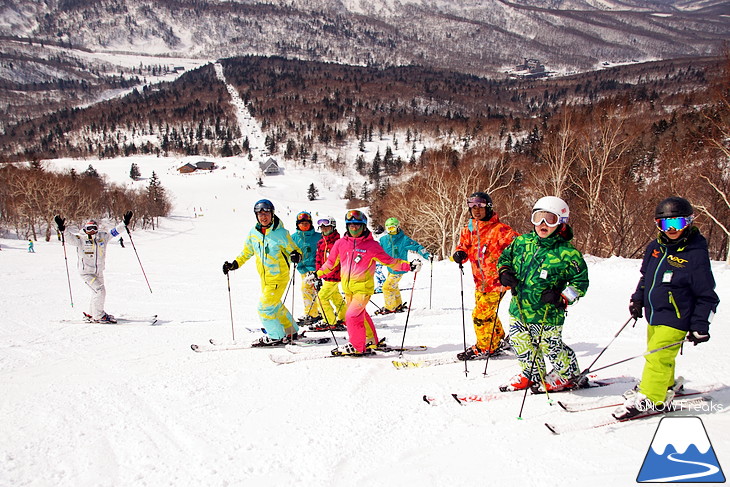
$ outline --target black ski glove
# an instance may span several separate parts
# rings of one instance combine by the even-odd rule
[[[690,331],[687,335],[687,340],[691,342],[696,346],[697,344],[702,343],[709,341],[710,337],[709,332]]]
[[[222,269],[224,274],[227,275],[229,271],[238,269],[239,266],[236,260],[232,262],[225,261],[222,267]]]
[[[560,309],[565,309],[567,306],[567,302],[563,297],[561,291],[554,289],[547,289],[542,292],[541,297],[541,302],[547,304],[552,304]]]
[[[511,267],[504,265],[498,269],[499,275],[499,280],[502,285],[510,288],[515,289],[519,284],[515,271]]]
[[[634,319],[643,318],[643,301],[630,301],[629,310],[632,318]]]
[[[461,264],[467,260],[468,256],[466,252],[459,250],[454,253],[452,257],[454,261],[458,264]]]
[[[290,258],[291,262],[296,264],[300,262],[301,260],[301,253],[295,250],[290,253]]]
[[[57,214],[54,218],[54,220],[56,224],[59,231],[62,232],[65,230],[65,219],[61,218],[61,216]]]
[[[422,263],[419,259],[415,259],[410,262],[410,269],[412,272],[416,272],[416,273],[420,271],[422,267]]]
[[[123,219],[123,221],[125,226],[128,226],[131,221],[133,214],[133,212],[132,211],[128,211],[124,214]]]

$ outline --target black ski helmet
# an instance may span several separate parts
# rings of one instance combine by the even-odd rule
[[[274,213],[274,206],[272,202],[270,200],[266,199],[262,199],[262,200],[257,201],[254,206],[254,213],[257,213],[261,211],[268,211],[272,213]]]
[[[486,221],[491,219],[494,213],[493,210],[493,204],[492,200],[488,194],[484,192],[477,191],[477,192],[472,193],[469,197],[467,201],[469,202],[475,199],[481,199],[486,205],[486,216],[481,220]]]
[[[655,213],[655,218],[689,217],[689,216],[693,215],[694,211],[692,205],[684,198],[674,196],[665,199],[660,202],[656,208]]]

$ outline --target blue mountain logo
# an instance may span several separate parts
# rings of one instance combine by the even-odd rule
[[[726,480],[701,419],[697,417],[667,417],[661,419],[636,480],[640,482],[655,482],[659,483],[682,482],[724,483]]]

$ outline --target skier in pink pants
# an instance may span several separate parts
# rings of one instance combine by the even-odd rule
[[[378,342],[378,337],[372,320],[366,310],[366,306],[374,292],[374,276],[377,262],[399,271],[418,271],[422,265],[418,259],[411,262],[391,257],[373,238],[371,233],[367,228],[367,218],[364,213],[358,210],[349,210],[345,216],[347,230],[341,239],[334,244],[327,260],[321,268],[306,278],[314,282],[340,264],[341,268],[341,285],[344,293],[347,308],[345,320],[350,342],[333,350],[332,355],[362,355],[370,352],[366,346],[369,338],[375,346]]]

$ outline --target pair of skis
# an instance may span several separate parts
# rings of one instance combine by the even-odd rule
[[[284,348],[285,344],[273,346],[256,346],[254,341],[247,342],[233,341],[227,341],[212,339],[210,339],[208,344],[204,344],[200,345],[196,344],[191,344],[191,349],[196,352],[205,352],[248,349],[253,348],[259,348],[263,349],[270,348]],[[300,346],[308,346],[327,343],[331,340],[331,337],[323,337],[319,338],[301,338],[291,343]]]
[[[658,416],[680,412],[690,413],[700,411],[705,411],[712,402],[711,390],[679,393],[668,406],[650,410],[629,418],[618,419],[610,415],[593,418],[583,421],[575,421],[559,423],[549,422],[544,423],[548,430],[557,435],[575,431],[588,430]],[[562,409],[571,413],[612,408],[616,408],[622,405],[622,402],[616,402],[614,397],[600,403],[572,403],[558,402]]]

